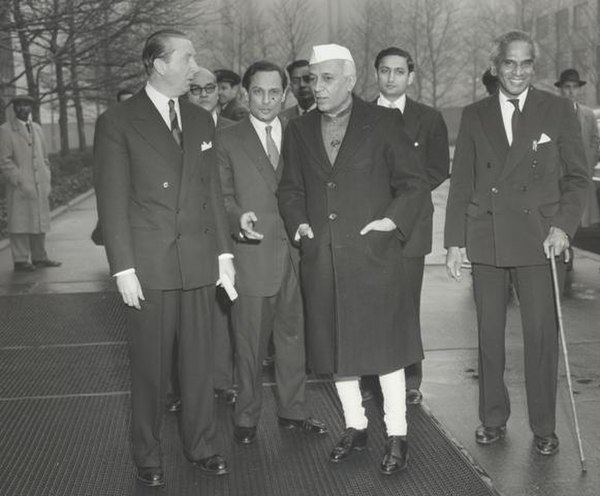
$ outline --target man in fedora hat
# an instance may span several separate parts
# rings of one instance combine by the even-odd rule
[[[581,105],[578,101],[581,95],[581,89],[587,82],[580,79],[579,72],[575,69],[571,68],[563,71],[560,75],[559,80],[555,82],[555,86],[560,89],[561,95],[572,101],[581,127],[587,165],[590,179],[592,176],[596,165],[599,159],[599,150],[600,138],[596,121],[593,111],[588,107]],[[592,181],[589,184],[587,202],[582,214],[581,223],[581,227],[587,227],[600,222],[600,209],[596,190],[597,188]]]
[[[57,267],[62,264],[48,258],[45,248],[45,234],[50,230],[50,218],[49,197],[51,186],[51,176],[47,153],[47,149],[41,126],[31,120],[31,112],[34,100],[30,95],[19,95],[11,100],[12,106],[7,109],[7,121],[0,128],[0,170],[6,181],[6,194],[8,217],[8,230],[15,271],[30,272],[43,267]]]

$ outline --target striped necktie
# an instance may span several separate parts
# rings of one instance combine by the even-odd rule
[[[519,106],[519,99],[509,99],[508,101],[514,106],[514,110],[511,118],[512,140],[511,146],[515,141],[517,136],[519,123],[521,115],[521,112]]]
[[[175,103],[173,99],[168,100],[169,110],[169,117],[171,124],[171,133],[179,147],[182,147],[182,132],[179,126],[177,115],[175,108]]]
[[[272,126],[266,126],[265,131],[266,129],[266,136],[267,154],[270,161],[274,169],[277,169],[279,160],[279,152],[272,136]]]

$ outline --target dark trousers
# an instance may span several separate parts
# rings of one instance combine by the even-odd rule
[[[234,367],[233,362],[232,334],[230,318],[231,303],[225,291],[218,287],[214,314],[213,317],[213,338],[214,360],[214,387],[217,389],[228,389],[234,386],[233,371]]]
[[[550,265],[531,266],[504,268],[473,263],[473,278],[479,337],[479,416],[484,426],[493,427],[505,425],[510,415],[510,404],[508,392],[504,381],[505,359],[505,331],[509,284],[511,279],[519,299],[524,342],[525,380],[530,426],[534,434],[541,436],[550,435],[555,429],[555,421],[558,355],[557,315],[554,303],[553,288]],[[564,284],[565,264],[557,261],[560,288]]]
[[[278,416],[299,420],[305,418],[304,402],[306,378],[303,310],[298,280],[290,262],[288,261],[280,290],[274,296],[266,297],[241,295],[232,307],[232,318],[235,342],[235,369],[239,389],[238,398],[235,404],[234,421],[237,426],[252,427],[258,424],[262,401],[262,361],[266,355],[269,338],[272,332],[275,351],[275,377],[279,402]]]
[[[145,301],[141,302],[142,310],[127,309],[127,319],[132,385],[132,432],[134,460],[138,467],[156,467],[161,465],[160,435],[168,380],[172,370],[173,346],[177,345],[177,374],[182,405],[180,424],[184,454],[189,460],[196,460],[213,455],[214,451],[211,445],[215,431],[213,404],[213,364],[211,320],[215,298],[215,287],[208,286],[192,290],[144,290]]]
[[[421,296],[423,280],[425,257],[405,257],[405,272],[409,285],[410,291],[416,310],[419,333],[421,328],[420,319]],[[406,389],[419,389],[422,382],[422,362],[420,361],[405,367]]]

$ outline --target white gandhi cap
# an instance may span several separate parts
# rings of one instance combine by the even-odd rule
[[[316,64],[327,61],[334,60],[346,60],[354,63],[353,57],[347,47],[336,44],[325,44],[323,45],[319,45],[313,46],[309,62],[309,64]]]

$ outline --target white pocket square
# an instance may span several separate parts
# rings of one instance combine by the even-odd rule
[[[211,148],[212,148],[212,142],[202,142],[201,145],[201,151],[205,151]]]
[[[540,136],[540,137],[537,142],[538,145],[540,145],[551,141],[551,138],[547,135],[544,133],[543,132]]]

